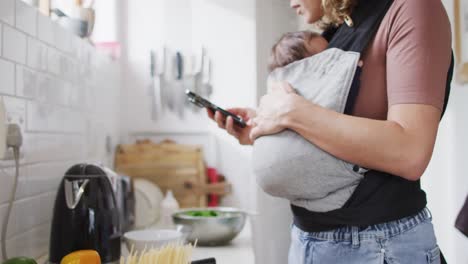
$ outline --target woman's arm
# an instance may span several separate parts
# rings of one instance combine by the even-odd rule
[[[391,106],[389,110],[388,120],[382,121],[350,116],[338,113],[313,104],[292,92],[290,87],[289,90],[277,91],[268,95],[263,98],[258,113],[258,117],[253,120],[258,126],[254,127],[251,132],[252,140],[262,135],[275,133],[279,130],[288,128],[295,131],[309,141],[333,155],[339,158],[366,168],[383,171],[394,174],[409,180],[418,180],[426,169],[432,155],[441,114],[440,109],[427,105],[405,104]],[[267,113],[262,112],[262,105],[277,105],[276,111],[269,109]]]
[[[279,122],[283,122],[284,126],[297,132],[307,139],[326,151],[342,159],[354,164],[358,164],[363,167],[383,171],[400,176],[409,180],[418,180],[424,172],[431,158],[434,146],[441,114],[440,110],[432,106],[427,105],[405,104],[391,106],[388,113],[388,120],[381,121],[355,117],[336,113],[292,96],[291,100],[295,107]]]

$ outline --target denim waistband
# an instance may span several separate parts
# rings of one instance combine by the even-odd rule
[[[330,231],[318,232],[305,232],[294,226],[294,228],[300,237],[307,238],[312,238],[320,240],[343,241],[352,241],[353,243],[357,239],[361,240],[366,239],[372,239],[379,237],[383,239],[392,237],[409,230],[421,223],[433,219],[429,209],[425,208],[417,214],[412,216],[389,222],[365,227],[345,227]]]

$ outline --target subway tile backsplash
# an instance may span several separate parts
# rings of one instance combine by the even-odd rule
[[[6,58],[18,63],[24,64],[26,63],[27,45],[27,35],[24,33],[12,27],[4,25],[3,28],[3,48],[2,55]]]
[[[16,2],[16,7],[15,11],[16,17],[15,22],[16,28],[20,29],[21,31],[25,32],[30,35],[35,36],[37,35],[37,20],[38,12],[30,7],[29,5],[23,2],[19,1],[20,2]]]
[[[45,44],[38,40],[32,37],[28,38],[27,66],[32,68],[33,69],[37,70],[46,71],[47,69],[47,47]]]
[[[0,3],[0,21],[12,25],[14,24],[15,4],[15,0],[1,0]]]
[[[4,60],[0,58],[0,92],[6,94],[10,95],[14,95],[15,91],[15,64],[9,61]]]
[[[18,189],[7,235],[7,247],[9,256],[24,255],[32,257],[39,257],[47,254],[52,210],[58,184],[68,168],[74,164],[87,161],[102,162],[110,160],[105,151],[105,137],[109,135],[114,143],[118,141],[118,120],[120,85],[120,65],[106,56],[97,53],[88,41],[80,39],[47,18],[39,14],[36,9],[18,0],[0,0],[0,94],[5,105],[8,121],[17,123],[21,126],[24,136]],[[0,161],[0,225],[3,220],[13,183],[14,170],[12,160]]]

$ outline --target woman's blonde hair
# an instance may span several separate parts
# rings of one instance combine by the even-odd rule
[[[321,28],[325,28],[331,26],[336,26],[344,22],[345,17],[350,16],[354,8],[357,4],[358,0],[322,0],[322,4],[324,15],[320,22],[318,24]]]

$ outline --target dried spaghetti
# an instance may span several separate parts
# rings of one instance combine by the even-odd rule
[[[186,264],[190,263],[192,254],[193,246],[190,244],[186,245],[176,244],[170,244],[158,249],[143,250],[141,253],[136,252],[132,249],[128,257],[121,257],[120,264]]]

